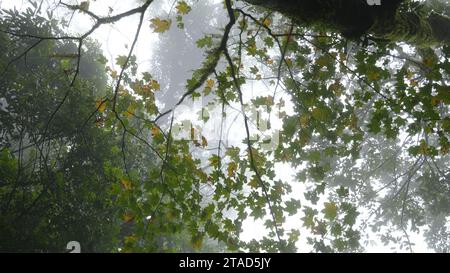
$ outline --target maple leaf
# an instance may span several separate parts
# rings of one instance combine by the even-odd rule
[[[151,88],[156,91],[159,90],[160,90],[160,83],[159,85],[158,81],[154,80],[152,80],[150,84],[151,84]]]
[[[127,56],[118,56],[116,59],[116,64],[123,68],[124,67],[125,67],[128,60]]]
[[[203,238],[204,238],[203,234],[197,234],[191,238],[191,245],[195,250],[199,250],[202,247],[203,243]]]
[[[160,132],[159,128],[155,126],[154,125],[151,129],[151,133],[152,137],[153,137],[157,136]]]
[[[89,9],[90,2],[88,1],[84,1],[80,3],[79,8],[80,10],[84,11],[88,11]]]
[[[331,220],[335,219],[337,215],[337,207],[335,203],[330,202],[326,202],[325,204],[324,202],[325,209],[324,207],[323,213],[325,214],[325,218]]]
[[[229,178],[230,177],[234,176],[235,172],[237,168],[237,164],[234,162],[230,162],[227,169],[228,173]]]
[[[302,115],[300,117],[300,124],[302,128],[304,128],[308,127],[310,119],[310,116],[306,114]]]
[[[127,212],[123,215],[122,219],[123,217],[124,222],[128,223],[129,222],[133,221],[135,217],[133,213],[131,212]]]
[[[182,14],[183,15],[187,14],[191,11],[191,7],[184,1],[180,1],[180,3],[179,1],[176,7],[177,11],[178,14]]]
[[[206,82],[207,87],[212,88],[214,87],[214,80],[210,79],[209,78]]]
[[[131,181],[128,180],[124,178],[121,178],[121,181],[120,181],[124,189],[129,190],[132,188],[132,184]]]
[[[151,25],[152,30],[157,33],[162,33],[166,31],[170,28],[171,24],[171,20],[162,20],[159,18],[154,18],[150,20],[152,24]]]

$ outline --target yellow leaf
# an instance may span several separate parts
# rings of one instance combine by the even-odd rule
[[[245,29],[247,26],[247,21],[244,19],[246,18],[243,19],[239,21],[239,25],[241,29]]]
[[[423,62],[427,67],[431,67],[435,64],[434,63],[433,59],[429,58],[425,58],[423,61]]]
[[[304,128],[308,127],[308,125],[310,120],[310,116],[306,114],[304,116],[303,114],[300,118],[300,124],[302,128]]]
[[[228,173],[229,178],[230,177],[234,176],[235,172],[237,168],[237,164],[234,162],[230,162],[227,169]]]
[[[369,81],[377,81],[380,77],[380,73],[376,71],[375,71],[372,70],[368,72],[367,77]]]
[[[407,71],[406,76],[406,78],[410,80],[411,79],[413,78],[414,74],[412,71]]]
[[[290,58],[286,58],[285,61],[288,67],[292,67],[293,64],[291,59]]]
[[[119,88],[119,90],[118,95],[121,96],[125,96],[129,95],[127,90],[126,90],[123,86],[122,84]]]
[[[326,55],[325,55],[323,56],[322,56],[318,58],[317,57],[316,64],[320,67],[324,67],[329,65],[330,63],[330,57]]]
[[[195,130],[192,126],[190,132],[191,141],[192,140],[194,140],[195,136]]]
[[[433,106],[437,106],[441,101],[435,96],[434,95],[431,99],[431,103]]]
[[[336,82],[332,84],[329,86],[329,90],[333,92],[338,96],[340,96],[342,93],[343,86],[341,85],[339,81],[336,81]]]
[[[201,144],[203,148],[207,147],[208,145],[207,139],[203,136],[202,137],[202,144]]]
[[[99,113],[103,113],[105,111],[106,107],[106,101],[100,100],[99,99],[96,103],[96,110],[97,108]]]
[[[259,186],[259,185],[258,181],[254,178],[247,184],[253,188],[258,188]]]
[[[214,87],[214,80],[210,79],[209,78],[206,82],[207,87],[212,88]]]
[[[153,138],[154,137],[160,133],[160,131],[158,127],[154,126],[153,126],[151,130],[151,134]]]
[[[376,81],[380,78],[380,74],[377,72],[371,72],[373,71],[369,72],[369,74],[367,74],[367,79],[369,79],[369,81]]]
[[[118,74],[116,70],[112,70],[111,73],[111,77],[114,79],[116,79],[118,75]]]
[[[449,151],[449,147],[447,146],[442,146],[441,149],[441,154],[443,155],[447,155]]]
[[[314,108],[311,113],[313,118],[320,121],[325,122],[330,120],[332,116],[332,113],[330,109],[325,107],[316,107],[318,108]]]
[[[268,18],[267,18],[263,21],[263,25],[266,27],[269,27],[271,23],[271,20]]]
[[[130,245],[132,245],[136,243],[137,241],[137,240],[136,236],[128,236],[124,237],[124,240],[125,244]]]
[[[151,28],[153,28],[154,32],[158,33],[162,33],[166,31],[170,28],[171,24],[171,20],[162,20],[159,18],[154,18],[150,20],[152,24],[151,23]]]
[[[423,155],[427,155],[428,153],[428,149],[429,151],[428,145],[425,140],[422,140],[419,147],[419,153]]]
[[[125,111],[124,115],[127,117],[132,117],[135,113],[135,109],[136,111],[137,105],[135,104],[130,104],[126,111]]]
[[[153,80],[151,82],[151,88],[156,91],[156,90],[160,90],[160,84],[157,82],[159,81]]]
[[[211,93],[212,89],[209,87],[205,87],[204,92],[203,92],[205,96],[207,96]]]
[[[125,222],[127,223],[132,221],[133,219],[134,221],[134,217],[135,217],[133,213],[131,212],[126,212],[123,216],[124,223]]]
[[[187,14],[191,11],[191,7],[184,1],[180,1],[180,3],[179,1],[176,7],[178,15],[179,14],[183,14],[183,15]]]
[[[121,181],[121,183],[124,188],[124,189],[129,190],[132,188],[132,185],[130,181],[124,178],[121,178],[120,183]]]
[[[203,237],[200,233],[199,235],[197,235],[191,238],[191,245],[195,250],[199,250],[202,247],[203,243]]]
[[[359,128],[358,127],[358,117],[356,115],[352,115],[351,119],[350,120],[350,128],[355,129]]]
[[[166,214],[166,218],[170,221],[176,219],[177,215],[172,211],[167,211]]]

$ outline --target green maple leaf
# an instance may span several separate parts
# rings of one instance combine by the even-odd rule
[[[116,64],[123,68],[126,64],[127,60],[127,57],[125,56],[118,56],[116,59]]]
[[[338,209],[335,203],[331,202],[328,202],[324,203],[325,208],[324,209],[322,212],[325,214],[325,218],[331,220],[335,219],[337,215],[337,209]]]
[[[297,213],[298,210],[301,206],[300,201],[295,199],[291,198],[291,200],[285,202],[286,208],[285,206],[285,210],[289,213],[289,216],[291,216]]]

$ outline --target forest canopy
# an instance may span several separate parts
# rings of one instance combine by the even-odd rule
[[[394,251],[414,252],[425,240],[428,251],[450,252],[450,172],[449,168],[450,98],[450,4],[448,0],[369,0],[128,0],[113,4],[105,0],[29,0],[8,4],[0,3],[0,229],[0,252],[65,252],[68,241],[80,242],[82,252],[355,252],[373,251],[373,246],[384,246]],[[113,30],[121,35],[111,39]]]

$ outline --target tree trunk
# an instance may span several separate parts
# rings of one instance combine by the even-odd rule
[[[281,1],[277,0],[244,0],[249,3],[279,12],[290,18],[299,25],[323,27],[331,31],[342,33],[345,37],[352,38],[356,38],[365,34],[369,34],[377,38],[395,42],[401,41],[420,46],[424,46],[438,43],[445,44],[450,44],[450,18],[433,13],[426,15],[419,12],[407,12],[399,10],[400,5],[408,0],[381,0],[381,5],[369,5],[367,0],[285,0]]]

